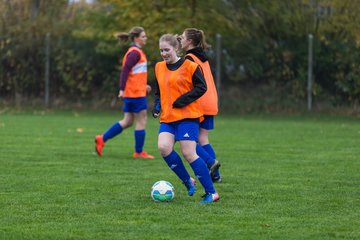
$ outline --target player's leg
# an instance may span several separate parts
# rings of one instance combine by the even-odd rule
[[[198,153],[206,162],[210,170],[212,179],[215,182],[221,182],[221,178],[219,170],[220,165],[219,161],[216,160],[216,156],[215,152],[210,143],[209,138],[209,131],[214,129],[214,116],[212,116],[206,115],[204,121],[200,123],[199,136],[199,144],[200,144],[202,148],[198,147],[197,146],[197,151]],[[206,152],[207,154],[203,153]]]
[[[171,124],[161,123],[160,126],[158,140],[158,148],[163,158],[172,171],[177,175],[186,186],[188,191],[188,195],[191,196],[195,193],[196,189],[194,183],[191,178],[185,167],[181,158],[177,152],[173,149],[175,142],[175,129]]]
[[[196,147],[196,152],[205,162],[208,168],[212,179],[213,179],[216,173],[217,173],[220,166],[220,165],[219,161],[218,161],[208,154],[208,152],[199,144],[197,144]]]
[[[103,138],[104,142],[120,134],[124,129],[128,128],[133,125],[134,119],[134,114],[132,110],[132,104],[131,99],[127,98],[124,98],[124,105],[123,109],[124,113],[124,116],[122,120],[116,123],[107,131],[103,134]]]
[[[124,114],[124,118],[120,121],[115,123],[102,135],[97,135],[95,138],[95,145],[96,143],[95,149],[99,156],[102,156],[102,150],[105,144],[105,142],[109,140],[122,133],[123,129],[127,128],[131,126],[134,120],[134,118],[133,113],[129,112],[125,112]]]
[[[146,131],[147,115],[147,111],[148,110],[144,109],[136,113],[134,113],[135,117],[135,128],[134,132],[135,144],[135,150],[133,156],[133,157],[137,158],[141,158],[154,159],[154,156],[151,155],[144,151],[143,152],[143,148],[145,141]]]
[[[199,142],[196,147],[196,151],[199,156],[203,159],[209,168],[210,168],[213,163],[215,159],[210,155],[209,155],[207,151],[205,151],[205,150],[200,143],[205,137],[204,135],[204,131],[205,129],[200,128],[199,131]]]
[[[203,159],[197,155],[196,151],[196,147],[198,138],[199,127],[198,123],[194,122],[181,122],[178,127],[176,136],[176,140],[179,140],[181,151],[184,157],[189,163],[195,174],[203,187],[204,187],[206,195],[209,194],[214,194],[215,198],[214,201],[218,200],[218,196],[213,185],[208,169]]]
[[[184,141],[179,141],[180,143],[181,150],[183,154],[185,159],[190,163],[191,168],[192,168],[194,173],[203,187],[205,191],[205,197],[202,201],[202,202],[207,203],[213,202],[218,200],[219,196],[215,189],[212,181],[207,167],[205,163],[196,153],[196,143],[195,141],[183,140]]]

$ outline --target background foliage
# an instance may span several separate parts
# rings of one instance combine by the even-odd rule
[[[0,94],[2,102],[15,100],[18,104],[34,102],[44,97],[45,40],[50,33],[50,81],[50,93],[52,106],[60,106],[70,101],[81,102],[89,102],[97,108],[115,99],[118,87],[121,58],[128,46],[119,45],[112,33],[119,31],[129,31],[132,26],[139,25],[145,27],[149,40],[145,48],[150,64],[150,85],[153,80],[153,65],[161,59],[158,50],[158,38],[165,32],[180,33],[187,27],[195,27],[204,30],[210,44],[215,45],[215,36],[218,32],[222,37],[221,103],[224,109],[228,108],[245,111],[258,110],[298,109],[305,107],[306,93],[308,46],[308,34],[314,34],[314,85],[313,92],[316,104],[322,103],[334,106],[348,106],[357,108],[360,97],[359,43],[360,43],[359,18],[360,2],[348,0],[276,0],[272,1],[254,0],[191,0],[181,1],[159,0],[148,1],[136,0],[98,0],[91,4],[81,1],[77,3],[69,3],[65,0],[2,0],[0,4],[0,51],[1,55],[0,72]],[[214,49],[208,53],[214,60]]]

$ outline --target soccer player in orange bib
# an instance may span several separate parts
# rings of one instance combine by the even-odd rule
[[[155,91],[155,101],[154,108],[152,112],[154,117],[160,117],[160,125],[158,139],[158,148],[165,161],[170,168],[181,180],[185,185],[188,191],[188,195],[192,196],[196,190],[194,182],[187,171],[179,155],[174,149],[175,141],[179,142],[181,151],[183,156],[189,163],[196,176],[205,190],[205,194],[202,203],[211,203],[219,200],[219,195],[215,189],[207,167],[204,161],[196,154],[196,145],[198,140],[199,128],[199,119],[203,116],[202,109],[198,100],[206,91],[206,82],[198,64],[186,59],[177,56],[180,44],[175,35],[169,34],[164,34],[159,41],[160,54],[164,61],[157,63],[155,67],[156,84]]]
[[[204,32],[195,28],[187,28],[179,37],[181,44],[181,48],[186,51],[185,58],[199,64],[203,72],[207,86],[207,91],[199,100],[203,110],[204,116],[204,120],[200,123],[199,138],[199,144],[197,144],[197,153],[206,163],[210,171],[213,182],[221,182],[222,180],[219,170],[220,164],[216,159],[216,155],[209,141],[209,131],[214,129],[214,116],[216,116],[218,112],[218,97],[216,88],[207,56],[205,52],[209,47],[205,40]]]
[[[147,120],[147,109],[146,94],[151,91],[151,87],[147,83],[147,60],[146,56],[142,50],[142,47],[145,46],[147,38],[145,31],[142,27],[133,27],[129,33],[119,33],[117,36],[121,42],[126,42],[130,39],[133,43],[124,56],[122,63],[122,69],[120,77],[120,88],[118,97],[124,99],[124,117],[121,121],[117,122],[112,126],[102,135],[97,135],[95,138],[95,149],[99,156],[102,156],[102,152],[105,142],[121,133],[125,129],[131,126],[135,120],[135,128],[134,132],[135,140],[135,150],[133,156],[135,158],[141,158],[152,159],[155,157],[142,150],[143,149],[146,133],[145,129]]]

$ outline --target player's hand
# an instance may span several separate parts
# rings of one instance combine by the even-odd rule
[[[149,94],[150,93],[152,89],[150,85],[146,85],[146,93]]]
[[[118,98],[122,98],[124,93],[123,89],[122,91],[121,89],[118,94]]]
[[[158,118],[160,115],[160,111],[154,108],[152,111],[152,115],[154,118]]]
[[[159,99],[157,99],[154,104],[154,106],[152,110],[152,115],[154,118],[158,118],[160,116],[161,108],[161,104]]]

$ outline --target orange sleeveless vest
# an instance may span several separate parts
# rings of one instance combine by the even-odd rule
[[[197,57],[193,54],[190,53],[185,56],[188,56],[192,57],[197,64],[199,64],[203,72],[206,82],[207,86],[207,90],[203,96],[201,96],[199,100],[203,109],[204,115],[217,115],[218,111],[218,96],[216,88],[210,66],[208,61],[204,62],[203,62]]]
[[[160,118],[160,122],[170,123],[188,118],[199,118],[203,115],[199,100],[197,100],[181,108],[173,108],[172,105],[177,98],[193,89],[192,77],[195,72],[198,65],[191,61],[186,59],[182,65],[178,69],[174,71],[169,70],[166,65],[166,61],[158,62],[155,67],[155,72],[160,92],[161,114]]]
[[[137,63],[131,70],[126,81],[126,85],[124,91],[124,97],[136,98],[140,97],[144,97],[146,96],[147,74],[147,60],[146,56],[141,49],[140,49],[136,47],[130,47],[126,53],[124,57],[122,63],[123,67],[125,63],[128,55],[131,51],[135,50],[139,52],[140,54],[140,59]]]

